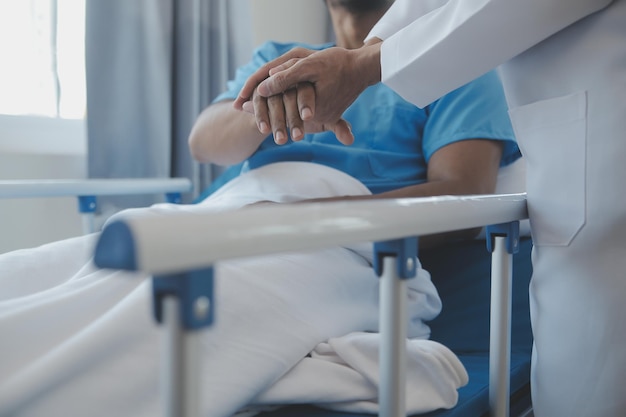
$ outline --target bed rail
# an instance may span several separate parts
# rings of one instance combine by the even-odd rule
[[[96,195],[151,194],[173,192],[185,192],[191,190],[191,181],[186,178],[154,178],[132,179],[119,178],[114,179],[54,180],[37,179],[31,180],[0,180],[0,198],[17,198],[40,197]]]
[[[205,267],[217,261],[288,251],[316,249],[330,246],[370,241],[379,241],[426,235],[507,222],[527,218],[525,193],[478,196],[449,196],[422,198],[320,203],[306,203],[291,205],[254,206],[236,211],[203,214],[193,213],[149,214],[139,217],[122,218],[105,229],[96,252],[96,261],[101,267],[143,271],[153,274],[163,274]]]
[[[192,182],[186,178],[117,178],[115,179],[33,179],[11,180],[0,180],[0,198],[28,198],[51,197],[77,197],[79,211],[82,215],[83,221],[83,232],[88,233],[94,232],[94,214],[97,208],[97,196],[116,195],[165,194],[167,202],[180,202],[182,192],[188,192],[192,190]]]
[[[494,233],[488,234],[494,258],[492,282],[492,317],[504,318],[492,323],[491,363],[505,368],[490,374],[490,407],[494,417],[508,416],[510,335],[510,289],[512,254],[517,244],[518,221],[527,218],[526,193],[513,194],[461,196],[280,205],[254,206],[237,211],[212,213],[176,213],[121,217],[103,230],[95,250],[95,262],[98,267],[142,271],[155,276],[154,281],[167,286],[167,295],[176,294],[186,309],[173,309],[173,316],[192,315],[191,319],[182,318],[184,328],[192,330],[211,323],[211,295],[212,265],[222,260],[290,251],[305,250],[370,241],[380,243],[399,242],[400,250],[384,259],[381,276],[381,313],[382,346],[387,351],[397,355],[399,343],[407,336],[405,326],[388,317],[403,317],[397,309],[405,295],[406,268],[410,270],[414,254],[409,255],[404,244],[414,237],[484,226],[497,225]],[[197,411],[195,381],[184,370],[194,368],[189,362],[200,360],[196,357],[166,362],[167,375],[176,379],[168,383],[172,390],[167,405],[170,415],[191,416]],[[404,385],[402,360],[390,360],[381,353],[381,381],[392,381],[393,389],[381,388],[380,417],[398,417],[405,415],[403,404]],[[188,341],[181,341],[179,328],[174,328],[167,342],[174,353],[189,350]],[[156,311],[167,310],[156,305]],[[192,392],[180,393],[183,388]]]

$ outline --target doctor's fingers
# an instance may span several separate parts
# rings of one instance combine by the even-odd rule
[[[351,129],[351,124],[344,119],[340,119],[336,122],[331,124],[332,125],[325,126],[325,130],[329,130],[333,131],[336,137],[339,142],[345,145],[350,145],[354,142],[355,138]]]
[[[300,58],[305,57],[315,52],[315,51],[299,47],[291,50],[279,57],[263,65],[249,77],[240,91],[238,96],[233,103],[234,107],[239,110],[242,110],[244,103],[250,100],[255,90],[261,82],[269,77],[271,69],[279,66],[295,58]],[[272,95],[284,92],[287,89],[297,83],[293,83],[273,94],[264,94],[266,97]]]
[[[315,84],[325,78],[333,78],[338,70],[344,66],[343,61],[345,58],[343,48],[338,48],[334,47],[318,51],[314,51],[306,50],[309,55],[302,57],[299,56],[286,61],[271,70],[271,75],[260,82],[257,88],[257,92],[265,97],[281,93],[292,87],[304,82],[309,82]]]
[[[282,64],[272,68],[269,71],[269,75],[270,77],[282,71],[286,70],[290,68],[300,61],[303,58],[294,58],[289,60]]]

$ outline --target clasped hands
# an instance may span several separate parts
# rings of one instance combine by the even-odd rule
[[[266,64],[260,68],[247,80],[234,104],[234,108],[254,114],[258,130],[265,134],[273,133],[275,142],[280,145],[287,143],[290,135],[295,142],[303,139],[305,133],[332,131],[340,142],[346,145],[353,144],[354,138],[350,124],[341,117],[343,113],[370,83],[367,78],[362,76],[358,51],[334,47],[319,51],[302,48],[296,48]]]

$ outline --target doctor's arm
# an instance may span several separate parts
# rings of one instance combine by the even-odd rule
[[[483,74],[577,21],[608,6],[614,0],[582,0],[574,2],[567,0],[450,0],[424,15],[424,8],[413,0],[396,0],[390,11],[401,8],[416,17],[411,24],[405,26],[406,14],[399,21],[393,20],[399,13],[387,13],[370,33],[369,38],[381,37],[394,33],[382,42],[375,42],[353,51],[335,51],[332,58],[329,51],[281,57],[267,64],[250,77],[234,104],[239,110],[255,90],[261,95],[267,97],[278,94],[301,81],[310,81],[315,86],[316,96],[308,102],[304,100],[298,103],[299,109],[308,108],[313,110],[312,118],[323,123],[336,123],[350,100],[366,87],[381,80],[409,101],[421,107]],[[268,120],[263,110],[255,107],[253,111],[260,111],[260,120]],[[287,129],[283,126],[272,126],[273,130]]]
[[[447,3],[399,30],[384,40],[381,50],[382,81],[408,100],[422,107],[516,56],[581,19],[608,6],[613,0],[461,0],[449,0]],[[378,37],[378,31],[388,31],[385,25],[394,25],[383,18],[369,35]],[[392,7],[411,7],[412,0],[397,0]],[[407,80],[436,80],[436,82],[410,82]]]

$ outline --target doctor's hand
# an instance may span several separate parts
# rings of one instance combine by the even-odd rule
[[[307,106],[301,112],[302,103],[315,103],[315,92],[312,84],[304,82],[282,93],[268,97],[260,96],[255,89],[251,101],[244,102],[242,106],[243,110],[254,115],[257,127],[261,133],[266,134],[273,133],[275,144],[282,145],[288,142],[289,133],[293,141],[303,140],[305,133],[315,133],[325,131],[332,131],[341,143],[348,145],[354,142],[350,124],[342,119],[334,123],[321,123],[312,119],[312,114]]]
[[[298,101],[298,112],[303,121],[312,120],[328,127],[332,127],[340,141],[344,143],[352,143],[353,135],[347,128],[341,116],[345,110],[365,88],[380,81],[380,40],[357,49],[351,50],[336,47],[320,51],[313,51],[297,48],[263,66],[249,78],[234,103],[235,108],[242,109],[245,102],[249,101],[254,92],[263,97],[269,97],[283,93],[302,82],[309,82],[314,86],[315,96]]]
[[[295,61],[301,59],[316,52],[305,48],[297,47],[278,57],[262,66],[254,73],[247,80],[233,104],[236,109],[241,110],[243,109],[243,104],[250,101],[258,86],[274,72],[276,67],[278,67],[290,61]],[[282,93],[289,88],[285,88],[270,95]],[[269,97],[266,93],[263,97]],[[308,81],[303,79],[300,82]],[[293,83],[295,86],[297,83]]]

